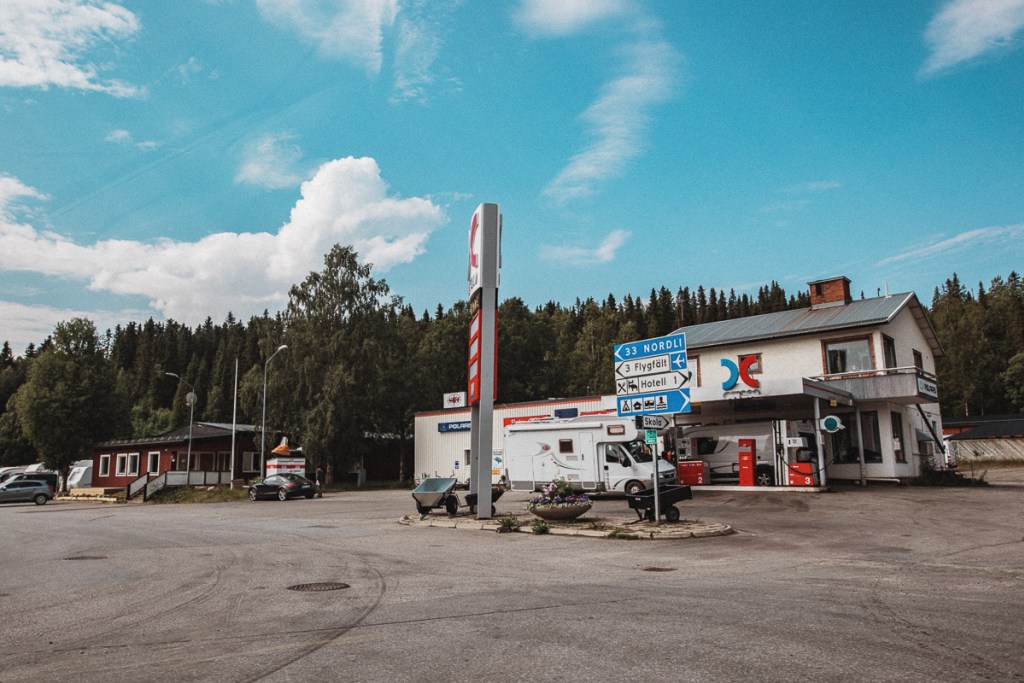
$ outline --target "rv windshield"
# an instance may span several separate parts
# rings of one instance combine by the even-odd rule
[[[636,441],[629,444],[630,453],[636,462],[653,462],[652,448],[640,441]]]

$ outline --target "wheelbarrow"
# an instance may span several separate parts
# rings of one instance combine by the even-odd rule
[[[461,502],[454,490],[457,480],[453,478],[425,478],[411,493],[416,503],[416,508],[422,519],[434,509],[443,507],[450,516],[457,515],[460,508],[467,508],[471,514],[475,514],[478,497],[477,493],[466,493],[465,498],[465,504]],[[497,486],[492,486],[492,502],[491,513],[492,517],[496,515],[496,510],[493,504],[504,494],[505,488]]]
[[[432,509],[441,507],[445,508],[449,515],[455,515],[460,505],[457,495],[452,492],[457,482],[457,478],[432,477],[423,479],[412,491],[412,496],[415,500],[417,512],[424,518]]]
[[[493,503],[496,503],[498,499],[500,499],[506,489],[500,486],[492,485],[491,494],[491,500],[492,504],[491,509],[491,517],[496,517],[496,509]],[[474,493],[469,493],[465,495],[466,506],[468,506],[470,514],[475,514],[477,505],[478,494]]]
[[[658,488],[660,511],[667,521],[672,522],[679,521],[680,513],[675,504],[681,501],[693,499],[690,486],[686,485],[663,485]],[[638,519],[643,520],[654,521],[655,511],[654,488],[647,488],[635,494],[626,496],[630,508],[637,512]]]

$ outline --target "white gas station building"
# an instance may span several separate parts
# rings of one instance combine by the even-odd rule
[[[838,277],[809,283],[811,307],[685,327],[672,334],[685,334],[691,411],[673,415],[674,426],[665,437],[665,445],[681,457],[700,457],[688,452],[688,431],[741,433],[746,425],[788,425],[787,434],[813,435],[801,452],[811,452],[815,480],[903,480],[919,476],[926,461],[944,467],[935,362],[944,352],[914,292],[853,300],[848,278]],[[417,413],[415,420],[415,475],[466,477],[469,447],[468,408]],[[535,417],[565,417],[616,412],[616,398],[610,396],[546,401],[495,407],[493,444],[495,468],[501,470],[504,428],[513,420]],[[777,485],[790,483],[784,472],[794,455],[779,447],[772,479]]]

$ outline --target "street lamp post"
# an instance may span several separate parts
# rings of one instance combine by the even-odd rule
[[[266,416],[267,379],[268,367],[271,360],[280,352],[288,348],[287,345],[282,344],[276,350],[265,362],[264,367],[263,390],[262,424],[261,429],[261,457],[260,464],[261,468],[265,468],[265,438]]]
[[[188,439],[186,469],[186,487],[190,486],[191,455],[192,445],[193,425],[194,405],[197,397],[193,385],[176,373],[166,372],[165,375],[177,378],[180,382],[184,382],[190,389],[189,393],[186,397],[186,402],[190,409],[189,435]]]

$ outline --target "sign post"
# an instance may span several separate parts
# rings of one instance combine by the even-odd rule
[[[667,428],[668,421],[663,415],[690,411],[690,392],[688,384],[692,378],[692,371],[688,370],[685,334],[677,334],[657,338],[615,345],[613,350],[615,367],[617,414],[621,417],[636,416],[637,429],[648,429],[648,443],[655,430]],[[655,524],[660,525],[660,460],[655,438],[653,452],[654,477],[653,486]]]
[[[473,215],[469,235],[468,289],[470,306],[470,315],[467,399],[470,406],[471,424],[470,492],[477,494],[477,519],[490,519],[492,506],[493,408],[496,391],[497,345],[497,293],[500,264],[501,215],[497,204],[484,203],[479,205]]]

